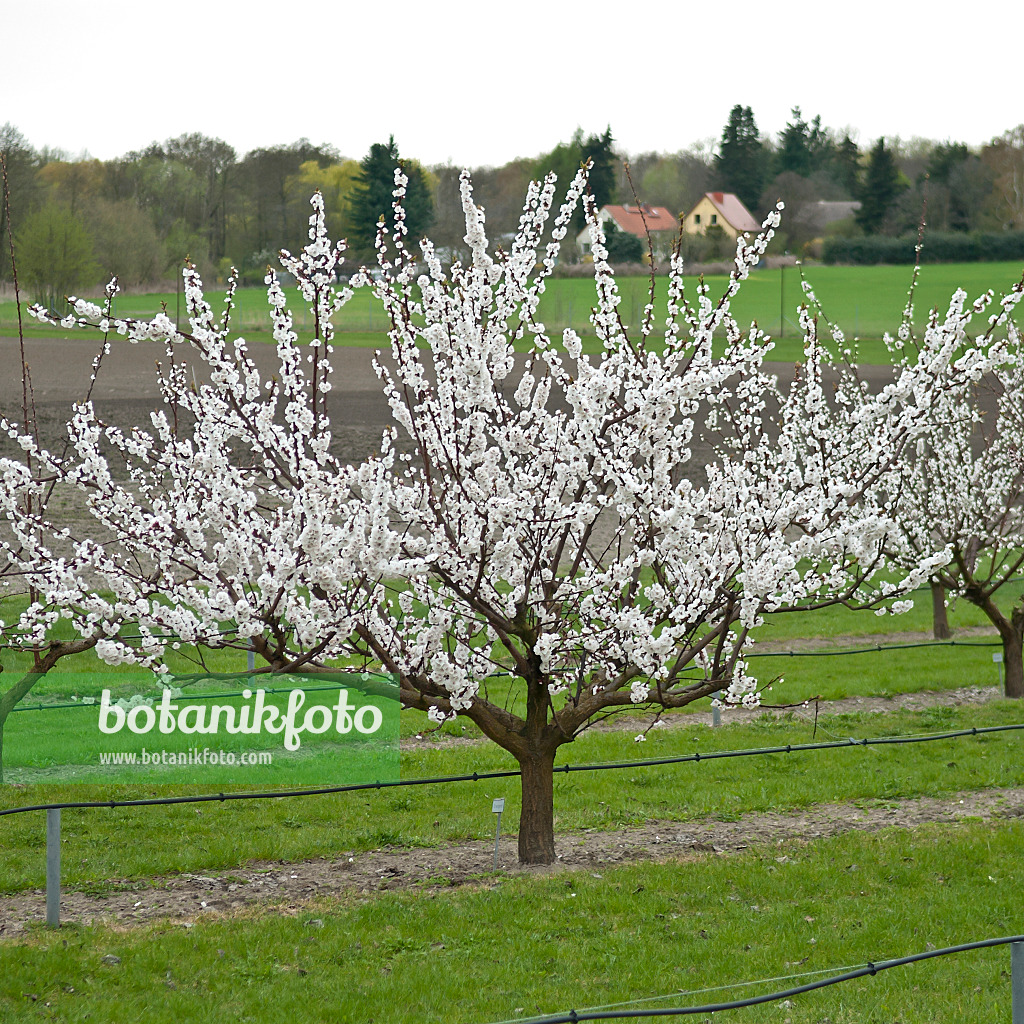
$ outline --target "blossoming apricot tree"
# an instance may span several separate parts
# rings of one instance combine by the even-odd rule
[[[873,496],[881,479],[892,481],[900,449],[926,429],[936,397],[958,376],[977,378],[986,362],[973,353],[954,365],[952,347],[939,345],[872,396],[832,362],[805,312],[805,360],[791,385],[782,385],[765,364],[771,342],[755,325],[743,332],[730,312],[731,301],[764,252],[780,216],[773,211],[757,240],[739,239],[730,285],[717,303],[702,283],[688,301],[678,254],[671,262],[666,316],[657,324],[654,289],[640,324],[627,326],[583,171],[556,212],[553,176],[532,185],[510,250],[491,253],[468,177],[461,182],[470,259],[445,271],[428,240],[409,248],[403,220],[404,177],[396,171],[394,233],[378,237],[378,272],[356,282],[374,289],[389,317],[391,352],[376,363],[394,418],[378,455],[352,467],[332,457],[325,393],[330,386],[330,318],[350,294],[333,286],[343,249],[328,242],[317,196],[305,251],[282,257],[314,312],[315,337],[304,359],[276,276],[267,283],[281,373],[263,380],[241,341],[229,342],[230,294],[223,319],[214,317],[193,271],[185,271],[190,327],[181,333],[167,317],[105,324],[131,338],[168,344],[163,406],[147,431],[103,427],[88,404],[78,407],[71,427],[76,464],[59,472],[90,495],[91,513],[115,548],[94,541],[78,547],[117,615],[131,616],[145,637],[141,654],[155,659],[167,643],[252,644],[268,671],[330,671],[340,656],[371,660],[399,679],[401,702],[438,722],[462,714],[517,759],[523,774],[518,856],[527,864],[554,859],[553,768],[557,750],[598,720],[627,707],[677,708],[722,690],[726,704],[756,704],[757,688],[742,659],[751,632],[766,612],[837,602],[880,603],[926,580],[949,556],[922,548],[896,584],[879,578],[897,532],[890,505]],[[572,330],[553,338],[541,320],[543,294],[576,205],[582,202],[591,227],[596,291],[592,319],[598,351]],[[196,386],[173,354],[186,341],[208,368],[210,383]],[[107,637],[97,650],[108,661],[141,656],[134,648]],[[106,320],[101,310],[80,302],[69,324]],[[120,480],[110,469],[111,448],[122,466]]]
[[[667,318],[655,331],[654,294],[638,326],[624,324],[600,226],[581,173],[543,243],[554,194],[554,179],[532,185],[511,251],[491,256],[468,178],[461,183],[471,260],[446,273],[425,241],[417,262],[405,247],[400,216],[391,249],[380,240],[377,292],[391,321],[391,362],[378,364],[395,420],[413,451],[391,482],[391,516],[401,529],[400,551],[421,570],[397,583],[382,576],[358,633],[365,650],[400,678],[403,704],[424,710],[436,721],[463,714],[518,760],[522,773],[520,861],[539,864],[553,860],[553,765],[557,750],[607,714],[629,706],[680,707],[721,690],[727,703],[757,703],[741,653],[765,612],[841,601],[875,602],[914,587],[948,557],[925,549],[899,583],[873,583],[896,527],[887,507],[867,498],[906,441],[926,427],[932,402],[951,374],[950,349],[934,350],[873,397],[851,380],[831,399],[825,377],[838,374],[805,314],[805,362],[791,387],[782,387],[763,365],[771,344],[756,326],[742,332],[728,304],[764,252],[780,215],[774,212],[755,241],[740,240],[729,286],[717,305],[700,285],[696,305],[687,304],[679,256],[670,265]],[[591,320],[600,349],[591,357],[573,330],[553,339],[539,317],[542,296],[575,202],[583,201],[593,240],[596,300]],[[492,676],[506,669],[518,686],[518,704]],[[713,447],[707,464],[694,465],[694,445],[702,439]],[[976,377],[982,360],[966,359],[954,373]],[[718,335],[724,335],[724,353],[712,353]],[[405,183],[396,175],[398,209]]]
[[[21,354],[23,405],[21,423],[13,423],[0,415],[0,429],[24,449],[24,459],[0,457],[0,672],[9,672],[0,688],[0,783],[3,779],[4,728],[9,715],[38,681],[65,658],[93,649],[108,630],[116,633],[109,605],[92,591],[80,573],[83,563],[80,553],[57,553],[66,538],[63,529],[51,523],[48,505],[60,474],[51,472],[52,465],[60,464],[67,450],[58,457],[40,448],[32,422],[27,363],[22,343]],[[61,617],[75,617],[79,613],[74,636],[58,636],[55,627]],[[89,391],[94,383],[100,357],[94,362]]]
[[[96,650],[105,661],[159,662],[168,644],[210,648],[251,646],[264,663],[259,672],[311,671],[348,652],[366,590],[359,585],[367,571],[401,573],[388,560],[397,547],[374,497],[384,475],[381,459],[353,467],[339,462],[330,453],[331,432],[323,397],[329,392],[331,316],[352,293],[331,288],[344,247],[326,243],[323,204],[318,195],[311,221],[311,242],[299,256],[281,253],[285,268],[296,277],[315,314],[316,333],[305,360],[277,275],[268,274],[268,296],[278,357],[276,375],[262,376],[242,339],[229,340],[235,282],[230,285],[220,317],[206,301],[195,267],[183,270],[188,326],[180,330],[164,313],[149,321],[115,319],[91,303],[75,299],[75,313],[61,321],[67,327],[96,324],[135,341],[164,343],[166,360],[159,373],[164,403],[151,414],[151,425],[124,430],[100,421],[91,402],[79,403],[69,426],[73,458],[46,468],[86,494],[91,535],[77,539],[95,588],[105,593],[115,614],[139,627],[142,645],[107,637]],[[197,384],[197,365],[209,382]],[[53,321],[44,308],[34,314]]]

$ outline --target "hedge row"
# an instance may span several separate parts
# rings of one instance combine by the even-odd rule
[[[1024,260],[1024,231],[1013,232],[989,233],[925,232],[921,254],[921,262],[932,263]],[[858,265],[881,264],[911,264],[915,262],[917,234],[895,237],[873,236],[825,239],[822,256],[824,263]]]

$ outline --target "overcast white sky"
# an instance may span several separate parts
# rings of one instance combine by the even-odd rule
[[[719,136],[734,103],[750,105],[762,134],[781,131],[794,104],[832,128],[851,128],[863,147],[881,135],[958,140],[977,145],[1024,121],[1015,26],[1007,0],[957,5],[955,22],[941,15],[939,5],[872,0],[852,4],[736,1],[698,4],[665,0],[609,5],[561,0],[445,0],[348,2],[195,0],[6,0],[2,21],[4,44],[0,118],[17,126],[32,145],[107,159],[182,133],[196,131],[228,141],[238,153],[307,137],[357,159],[393,133],[401,153],[429,164],[498,165],[518,156],[534,157],[569,138],[577,125],[592,133],[610,124],[619,148],[631,153],[678,150]]]

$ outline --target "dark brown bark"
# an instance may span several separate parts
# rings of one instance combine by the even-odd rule
[[[30,672],[26,674],[0,696],[0,785],[4,780],[3,757],[3,740],[4,730],[7,718],[14,708],[28,693],[38,680],[42,677],[41,673]]]
[[[555,860],[553,814],[553,769],[555,749],[536,752],[526,752],[519,760],[521,770],[522,802],[518,841],[519,862],[523,864],[550,864]]]
[[[937,640],[946,640],[951,638],[952,634],[949,624],[946,605],[946,590],[939,581],[933,579],[930,584],[932,597],[933,625],[933,637]]]
[[[1008,619],[996,606],[990,595],[984,593],[978,588],[968,588],[965,592],[965,597],[982,610],[997,629],[1003,645],[1003,664],[1004,696],[1014,698],[1024,698],[1024,605],[1015,605]]]
[[[1004,696],[1015,698],[1024,698],[1024,608],[1017,606],[1012,612],[1007,630],[1000,630],[1004,654]]]

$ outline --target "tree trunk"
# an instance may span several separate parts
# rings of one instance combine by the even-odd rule
[[[1015,698],[1024,698],[1024,608],[1016,606],[1010,616],[1009,629],[999,630],[1003,644],[1004,664],[1004,696]]]
[[[28,672],[4,693],[0,695],[0,784],[4,782],[3,763],[3,732],[8,717],[15,707],[31,689],[44,673],[34,672]]]
[[[522,788],[522,802],[518,842],[519,861],[523,864],[550,864],[555,860],[553,814],[553,766],[556,748],[546,751],[526,753],[519,758]]]
[[[1014,606],[1008,619],[996,606],[989,595],[983,594],[979,588],[968,588],[965,592],[964,596],[983,611],[998,631],[1003,647],[1003,664],[1004,696],[1014,698],[1024,698],[1024,603]]]
[[[933,579],[930,584],[932,597],[933,625],[933,636],[935,640],[945,640],[950,639],[952,635],[948,620],[946,604],[946,592],[941,583]]]

